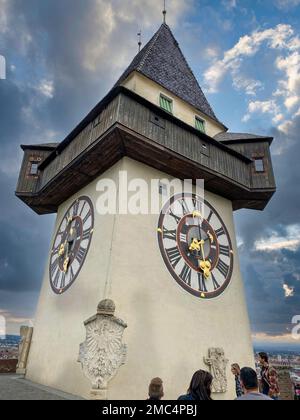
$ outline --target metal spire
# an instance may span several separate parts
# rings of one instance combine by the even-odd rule
[[[166,17],[167,13],[166,6],[166,0],[164,0],[164,4],[163,17],[163,22],[166,23]]]
[[[142,41],[142,30],[140,30],[137,35],[138,35],[138,43],[139,49],[138,48],[139,53],[141,51]]]

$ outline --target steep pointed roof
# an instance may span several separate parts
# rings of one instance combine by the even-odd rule
[[[157,83],[171,92],[214,120],[220,123],[205,96],[185,58],[181,50],[168,25],[163,23],[154,36],[136,56],[115,85],[120,85],[133,71],[137,71]]]

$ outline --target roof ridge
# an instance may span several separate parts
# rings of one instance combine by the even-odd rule
[[[159,37],[160,35],[162,26],[166,24],[163,23],[161,27],[159,29],[153,36],[150,40],[145,46],[145,49],[148,45],[147,51],[141,61],[140,65],[137,66],[137,70],[142,70],[143,65],[144,67],[145,62],[149,55],[155,43]]]

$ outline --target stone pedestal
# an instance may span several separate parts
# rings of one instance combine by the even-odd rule
[[[33,333],[33,328],[31,327],[22,326],[20,330],[21,340],[19,346],[19,352],[18,363],[16,373],[20,375],[25,375],[26,373],[27,362]]]

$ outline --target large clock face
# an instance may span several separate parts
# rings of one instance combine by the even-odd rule
[[[75,281],[84,263],[92,238],[94,226],[94,213],[92,201],[87,197],[80,197],[72,204],[66,213],[58,229],[53,245],[51,254],[49,270],[50,282],[52,288],[55,293],[61,294],[67,290]]]
[[[206,201],[193,194],[181,194],[173,197],[168,201],[161,212],[158,228],[158,237],[160,249],[165,263],[169,271],[178,284],[193,295],[205,299],[214,298],[220,295],[228,286],[232,276],[234,259],[231,239],[225,225],[217,211]]]

